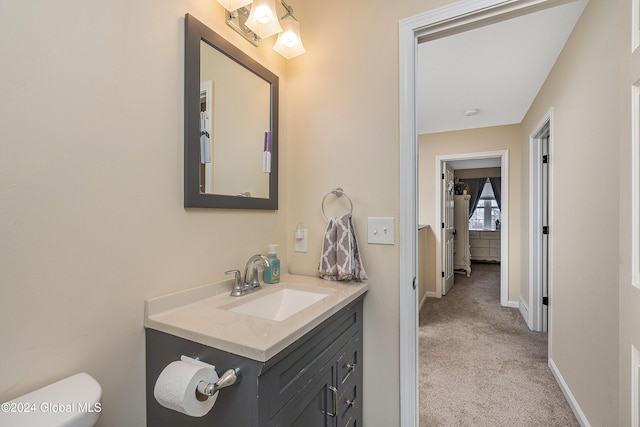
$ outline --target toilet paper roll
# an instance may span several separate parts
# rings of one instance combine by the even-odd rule
[[[162,406],[193,417],[201,417],[207,414],[212,408],[217,398],[218,393],[201,401],[196,394],[197,385],[201,381],[213,383],[219,380],[214,366],[183,356],[182,361],[175,361],[166,366],[157,379],[154,389],[154,397]]]

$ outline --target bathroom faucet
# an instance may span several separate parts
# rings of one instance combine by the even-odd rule
[[[234,286],[231,292],[231,296],[240,296],[245,295],[259,289],[262,287],[259,281],[258,272],[256,262],[262,262],[265,267],[270,267],[271,264],[269,260],[265,255],[257,254],[251,257],[247,262],[244,271],[244,276],[241,276],[239,270],[230,270],[225,272],[225,274],[235,274]],[[251,268],[251,276],[249,271]]]

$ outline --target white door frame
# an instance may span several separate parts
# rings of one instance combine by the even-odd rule
[[[543,331],[543,307],[542,303],[543,285],[542,278],[539,273],[542,267],[541,251],[542,243],[542,222],[540,208],[542,201],[541,177],[542,169],[541,139],[548,126],[549,141],[549,157],[552,162],[553,138],[553,107],[543,117],[530,135],[529,142],[530,157],[529,174],[529,279],[529,308],[526,320],[530,329],[537,331]],[[553,212],[552,200],[553,182],[553,169],[549,162],[548,177],[548,191],[549,229],[553,230],[552,224]],[[548,296],[551,301],[552,279],[552,235],[548,234]],[[551,331],[551,309],[548,305],[548,320],[547,329]],[[549,339],[549,345],[553,342]]]
[[[489,21],[528,13],[537,8],[548,8],[567,1],[565,0],[464,0],[399,21],[399,126],[400,166],[399,171],[400,191],[399,266],[400,358],[400,427],[409,427],[418,426],[419,420],[418,353],[418,297],[414,287],[416,274],[417,240],[417,176],[418,146],[416,112],[416,84],[417,50],[418,38],[430,34],[441,33],[447,30],[468,28],[484,25]]]
[[[472,160],[477,159],[500,158],[501,164],[501,254],[500,277],[500,302],[502,306],[514,307],[518,307],[518,302],[509,301],[509,296],[508,292],[509,288],[509,237],[509,212],[508,208],[509,204],[509,150],[498,150],[494,151],[455,154],[439,155],[436,156],[436,194],[436,216],[435,224],[442,224],[442,197],[441,174],[444,167],[445,163],[458,160]],[[442,239],[440,232],[439,242],[436,242],[436,266],[443,267],[442,248]],[[443,281],[442,277],[436,277],[436,297],[442,297]],[[438,232],[435,237],[438,239]]]

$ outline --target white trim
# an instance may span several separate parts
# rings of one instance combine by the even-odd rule
[[[558,368],[551,358],[549,358],[548,365],[570,406],[579,424],[583,427],[589,427],[591,426],[586,416],[582,410],[567,384],[561,374]]]
[[[520,295],[519,300],[519,307],[518,307],[522,317],[528,325],[531,330],[531,326],[528,324],[529,314],[528,312],[529,310],[527,305],[522,298]]]
[[[419,312],[427,301],[427,297],[428,298],[433,296],[429,294],[433,294],[433,292],[426,292],[421,301],[419,302],[418,311]]]
[[[507,301],[507,303],[502,305],[511,308],[515,308],[519,309],[520,304],[519,301]]]
[[[413,26],[401,21],[399,28],[400,73],[399,84],[400,100],[399,111],[400,181],[399,268],[399,295],[400,351],[399,360],[400,388],[399,392],[400,426],[408,427],[419,426],[419,393],[418,374],[419,370],[418,347],[418,326],[417,295],[411,284],[416,274],[417,236],[418,225],[417,220],[417,170],[418,152],[415,97],[416,89],[415,77],[417,44],[414,34]]]
[[[451,28],[487,19],[488,14],[495,18],[501,15],[511,17],[516,12],[523,13],[535,7],[547,7],[559,3],[554,0],[464,0],[399,21],[399,130],[400,168],[399,172],[400,190],[399,291],[400,325],[400,392],[398,397],[400,404],[400,427],[417,426],[419,422],[418,365],[417,340],[418,335],[417,294],[411,284],[416,273],[417,233],[417,126],[415,97],[416,93],[415,80],[417,61],[417,39],[420,32],[424,33],[438,24],[446,24]]]
[[[542,191],[540,187],[541,149],[540,141],[543,130],[549,125],[549,158],[553,161],[552,151],[553,147],[553,107],[551,107],[542,118],[529,136],[529,146],[530,150],[529,163],[529,272],[529,317],[526,322],[533,331],[543,331],[542,279],[539,275],[541,261],[540,256],[540,250],[542,243],[541,229],[543,224],[540,217],[539,208],[542,202]],[[551,192],[553,187],[552,182],[553,169],[549,162],[549,191],[548,195],[549,225],[551,230],[552,214],[552,201]],[[551,233],[548,237],[549,241],[548,272],[548,296],[551,301],[551,282],[552,270],[551,265],[552,259],[551,254],[552,238]],[[550,330],[550,319],[546,329]],[[551,305],[548,309],[550,318]]]
[[[540,256],[542,237],[539,231],[541,227],[540,215],[537,212],[537,207],[539,207],[541,202],[542,194],[538,185],[540,180],[539,161],[541,154],[541,146],[538,142],[537,138],[530,137],[529,146],[530,150],[529,155],[530,162],[529,169],[529,264],[529,284],[528,291],[529,303],[532,309],[529,311],[527,321],[528,325],[531,330],[538,331],[542,331],[542,320],[539,314],[540,308],[538,302],[542,296],[542,279],[539,274]],[[535,128],[540,129],[541,125]]]
[[[500,302],[502,306],[514,307],[518,307],[518,302],[509,301],[509,184],[509,150],[497,150],[495,151],[441,155],[436,155],[436,186],[435,199],[436,219],[435,224],[440,224],[443,222],[442,217],[442,189],[440,177],[445,163],[449,161],[494,158],[500,157],[501,161],[501,250],[500,281],[501,294]],[[436,271],[442,271],[442,237],[435,233],[436,243],[435,247]],[[442,296],[443,280],[441,277],[436,277],[436,297]]]
[[[632,284],[640,289],[640,85],[638,81],[632,88],[632,190],[631,194],[632,212]]]
[[[640,352],[633,344],[631,347],[632,352],[631,359],[631,400],[631,427],[640,427],[640,356]]]
[[[433,298],[437,298],[437,294],[436,293],[431,291],[427,291],[426,296],[427,298],[431,297]]]

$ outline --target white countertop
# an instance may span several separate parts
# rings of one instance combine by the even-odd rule
[[[241,297],[231,297],[232,280],[227,280],[198,287],[145,301],[145,327],[153,329],[262,362],[266,361],[363,294],[368,290],[368,284],[364,283],[327,281],[317,277],[290,275],[282,275],[280,284],[263,284],[263,289]],[[277,321],[229,311],[229,305],[238,305],[285,287],[308,290],[329,295],[319,301],[281,321]]]

